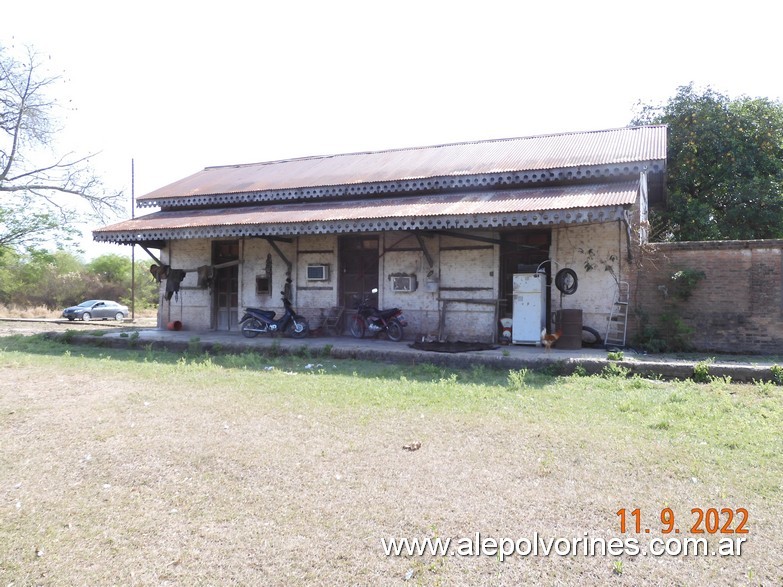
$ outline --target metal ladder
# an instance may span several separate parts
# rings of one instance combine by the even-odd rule
[[[622,348],[626,346],[627,321],[630,289],[628,282],[619,282],[617,296],[613,305],[609,318],[605,340],[606,347],[618,347]]]

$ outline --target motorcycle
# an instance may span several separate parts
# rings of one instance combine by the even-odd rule
[[[356,338],[362,338],[367,330],[376,335],[381,332],[385,332],[389,340],[396,342],[403,338],[403,327],[408,324],[400,308],[380,310],[370,304],[370,294],[366,294],[359,301],[356,314],[350,322],[350,332]],[[371,294],[376,294],[378,290],[374,287]]]
[[[281,318],[275,319],[275,311],[249,307],[245,308],[245,313],[240,322],[242,334],[249,339],[255,337],[260,333],[268,333],[272,334],[280,332],[290,335],[295,338],[305,338],[309,332],[309,326],[307,320],[302,316],[297,314],[292,305],[283,292],[281,293],[285,310]]]

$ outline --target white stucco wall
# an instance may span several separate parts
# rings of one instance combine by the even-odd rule
[[[552,268],[553,279],[559,269],[566,267],[573,269],[578,276],[578,286],[575,294],[562,296],[562,309],[581,309],[583,313],[583,325],[596,329],[603,336],[606,330],[608,317],[617,294],[617,281],[625,278],[626,255],[625,228],[617,222],[612,223],[585,225],[565,225],[553,228],[550,255],[555,262]],[[561,308],[561,298],[559,290],[553,284],[552,291],[551,308],[553,312]]]
[[[280,293],[284,288],[288,274],[288,267],[277,251],[265,239],[241,239],[240,244],[239,289],[239,307],[240,319],[245,307],[258,307],[276,311],[278,315],[284,311]],[[259,294],[256,290],[256,276],[265,274],[268,254],[272,258],[272,280],[268,294]],[[291,243],[277,241],[276,245],[280,251],[293,265],[291,278],[295,281],[296,245],[295,240]],[[296,296],[292,301],[296,303]]]
[[[161,252],[161,261],[173,268],[187,271],[185,278],[180,285],[180,291],[169,300],[164,299],[166,281],[161,284],[159,311],[158,313],[159,327],[164,327],[169,323],[175,321],[181,321],[184,330],[207,330],[211,328],[211,299],[209,289],[197,288],[197,274],[195,270],[200,266],[209,263],[211,252],[211,241],[204,239],[173,241]]]
[[[407,339],[441,334],[445,339],[490,341],[498,330],[494,303],[449,302],[440,330],[443,299],[476,300],[486,302],[497,300],[499,293],[500,246],[494,244],[448,236],[423,237],[423,242],[432,261],[430,265],[416,238],[403,233],[390,232],[380,235],[379,266],[379,304],[382,308],[401,307],[408,320]],[[553,226],[550,255],[553,260],[552,275],[565,266],[576,270],[579,281],[576,294],[562,297],[562,307],[583,309],[583,323],[603,333],[617,291],[616,278],[623,279],[626,260],[624,227],[615,222],[609,224]],[[320,326],[322,315],[338,303],[339,276],[337,235],[314,235],[292,238],[290,243],[277,241],[277,247],[292,264],[292,300],[295,308],[309,319],[313,328]],[[165,281],[161,288],[159,327],[179,319],[188,330],[208,330],[213,328],[211,289],[197,288],[197,267],[211,263],[211,240],[172,241],[161,253],[161,260],[172,267],[188,271],[177,298],[165,301]],[[279,292],[284,288],[288,268],[278,253],[265,239],[240,240],[239,291],[239,316],[247,305],[283,312]],[[419,286],[412,292],[392,292],[389,276],[393,273],[415,275]],[[256,276],[266,270],[267,254],[272,258],[272,285],[270,294],[256,294]],[[331,276],[325,281],[306,281],[307,264],[328,264]],[[552,312],[561,308],[559,291],[553,286],[551,304]],[[498,238],[498,234],[489,231],[471,233],[478,237]],[[430,279],[438,284],[434,290],[427,285]],[[588,272],[585,262],[593,267]]]
[[[296,256],[296,262],[293,276],[295,288],[294,306],[298,312],[306,316],[312,328],[317,328],[330,308],[338,304],[339,269],[337,264],[338,250],[338,240],[336,235],[311,235],[299,237],[295,240]],[[327,280],[321,281],[307,281],[307,265],[329,265],[329,276]]]
[[[438,275],[438,237],[430,238],[424,237],[423,242],[433,261],[434,266],[430,267],[424,253],[420,250],[387,250],[380,259],[379,270],[379,305],[384,308],[398,307],[402,309],[408,323],[406,337],[412,338],[423,333],[437,332],[438,314],[437,291],[428,291],[426,285],[428,279],[435,279]],[[385,233],[381,241],[383,248],[406,249],[415,249],[419,247],[419,241],[412,235],[402,240],[403,235],[396,233]],[[417,280],[417,289],[412,292],[393,292],[390,278],[391,274],[404,274],[415,275]]]
[[[439,266],[440,278],[440,300],[477,300],[474,302],[446,302],[441,337],[450,340],[477,341],[491,342],[497,331],[496,305],[492,302],[498,298],[498,284],[499,246],[474,240],[452,237],[442,237],[440,244]],[[495,233],[471,233],[478,237],[497,238]],[[441,301],[441,308],[445,304]]]

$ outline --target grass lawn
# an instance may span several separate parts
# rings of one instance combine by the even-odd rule
[[[601,377],[555,377],[521,371],[503,372],[484,368],[456,371],[426,365],[396,365],[302,357],[176,355],[148,350],[108,350],[65,345],[33,337],[0,338],[0,585],[594,585],[781,585],[783,575],[783,388],[770,384],[738,385],[719,380],[704,384],[626,378],[618,369]],[[652,538],[704,537],[712,550],[724,539],[746,538],[740,556],[583,555],[495,556],[385,555],[381,539],[449,538],[459,545],[479,532],[482,539],[590,540],[637,539],[643,553]],[[747,534],[691,534],[695,508],[747,509]],[[661,513],[672,511],[680,533],[662,534]],[[628,531],[622,535],[617,511],[626,508]],[[638,508],[642,534],[634,533],[634,508]],[[738,527],[740,513],[726,530]]]

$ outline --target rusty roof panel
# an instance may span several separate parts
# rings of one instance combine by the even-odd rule
[[[402,198],[386,198],[328,202],[286,203],[235,208],[161,211],[122,222],[93,231],[96,238],[102,233],[133,232],[179,228],[196,228],[208,226],[245,225],[272,225],[298,223],[341,221],[368,219],[482,215],[507,213],[578,209],[628,205],[635,203],[639,188],[639,180],[627,182],[598,185],[593,184],[432,196],[418,196]]]
[[[415,180],[430,178],[599,166],[611,166],[650,161],[666,161],[666,128],[663,124],[598,131],[568,133],[530,137],[461,143],[425,147],[313,157],[251,164],[210,167],[139,198],[139,201],[210,195],[255,192]]]

